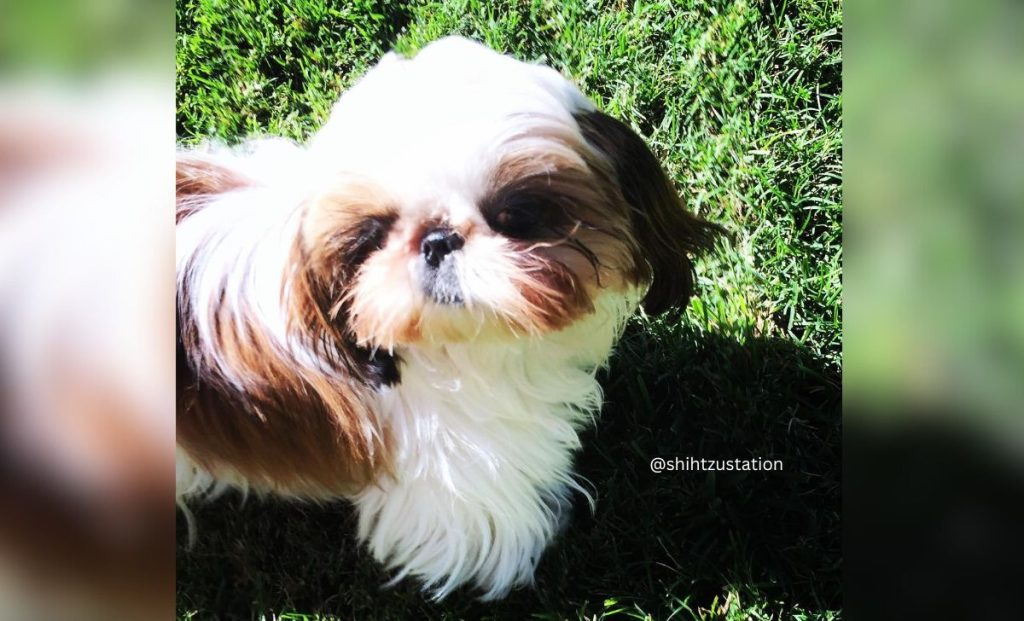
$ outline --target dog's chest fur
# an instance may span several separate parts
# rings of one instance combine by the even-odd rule
[[[439,596],[471,576],[492,576],[477,582],[484,586],[503,585],[491,597],[501,596],[508,587],[529,581],[539,555],[564,520],[573,490],[581,490],[572,473],[573,451],[579,447],[578,431],[600,410],[601,390],[594,373],[605,361],[624,321],[634,308],[627,298],[607,296],[591,319],[543,339],[523,338],[520,342],[426,347],[402,351],[402,381],[377,392],[377,405],[381,423],[388,427],[392,442],[394,477],[386,477],[354,498],[360,513],[359,535],[379,560],[402,570],[397,576],[414,575],[429,582],[432,576],[448,576],[444,583],[429,584]]]

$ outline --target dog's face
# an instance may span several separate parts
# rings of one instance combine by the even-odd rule
[[[655,313],[684,306],[692,288],[692,270],[688,255],[709,243],[713,228],[686,212],[655,157],[628,127],[600,112],[568,81],[551,68],[519,62],[462,39],[445,39],[430,45],[410,60],[390,54],[339,100],[329,120],[308,148],[308,178],[316,180],[302,199],[299,233],[293,250],[291,295],[298,324],[320,342],[343,339],[362,347],[387,350],[409,345],[517,338],[563,329],[591,313],[601,295],[625,296]],[[229,187],[242,183],[232,174],[185,171],[184,187],[197,180],[201,187],[213,179]],[[184,185],[179,162],[179,192]]]
[[[686,303],[692,276],[687,254],[703,242],[707,232],[685,212],[656,160],[631,130],[594,109],[571,83],[549,68],[518,62],[466,41],[449,39],[431,45],[413,59],[387,58],[342,98],[312,147],[313,160],[326,167],[327,186],[305,203],[299,263],[309,268],[310,292],[330,322],[342,322],[359,345],[383,348],[427,342],[446,342],[540,334],[566,327],[592,311],[598,296],[646,293],[654,311]]]

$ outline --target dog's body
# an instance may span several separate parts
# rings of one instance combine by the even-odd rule
[[[594,376],[639,304],[654,312],[685,306],[693,282],[688,255],[709,244],[714,228],[686,213],[657,162],[629,128],[596,111],[574,86],[550,69],[518,62],[461,39],[445,39],[408,60],[389,55],[338,102],[329,121],[306,149],[271,139],[240,150],[182,153],[178,166],[179,440],[179,500],[225,485],[314,499],[349,498],[359,512],[359,536],[381,562],[419,579],[440,598],[462,584],[475,584],[490,599],[531,581],[538,558],[561,524],[576,484],[571,467],[579,431],[600,408],[601,390]]]

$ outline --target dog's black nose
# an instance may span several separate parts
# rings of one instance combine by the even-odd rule
[[[421,241],[421,252],[427,264],[432,267],[437,268],[447,255],[463,247],[465,241],[460,234],[448,228],[434,229],[426,234]]]

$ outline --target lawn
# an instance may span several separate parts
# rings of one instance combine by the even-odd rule
[[[692,208],[731,231],[732,239],[698,263],[699,294],[681,320],[635,317],[602,380],[607,402],[597,428],[586,433],[577,468],[598,490],[596,511],[578,501],[570,528],[542,558],[535,589],[519,591],[497,604],[481,605],[466,591],[437,604],[425,600],[411,582],[382,590],[388,577],[353,540],[353,516],[345,505],[312,506],[226,497],[195,510],[199,537],[193,549],[178,545],[178,619],[478,619],[841,619],[840,494],[841,311],[841,76],[842,4],[828,0],[631,2],[338,2],[327,8],[315,0],[177,0],[177,137],[181,144],[270,133],[303,140],[323,122],[334,99],[390,48],[409,54],[442,35],[459,33],[526,60],[542,60],[571,77],[602,109],[628,122],[648,140]],[[783,472],[652,474],[647,464],[656,457],[781,459]],[[178,540],[184,542],[184,520],[179,517]]]

